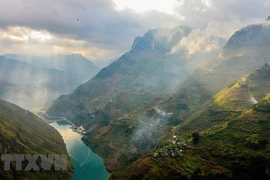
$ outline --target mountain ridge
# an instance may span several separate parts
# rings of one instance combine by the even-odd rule
[[[0,87],[4,93],[1,94],[1,98],[10,102],[17,104],[26,109],[31,109],[42,106],[47,103],[56,98],[62,94],[67,94],[71,92],[75,89],[82,83],[92,77],[93,73],[97,72],[97,69],[93,71],[87,67],[92,67],[92,63],[80,55],[76,55],[68,56],[64,55],[54,56],[54,59],[37,59],[33,57],[13,55],[5,55],[11,58],[20,59],[20,60],[9,59],[4,56],[0,56],[0,79],[13,84],[8,90],[2,83]],[[75,60],[79,57],[78,61]]]
[[[270,45],[269,41],[270,39],[270,27],[268,22],[264,23],[260,23],[246,26],[235,32],[228,41],[224,48],[227,49],[231,48],[256,47],[260,47],[265,46],[269,47]]]

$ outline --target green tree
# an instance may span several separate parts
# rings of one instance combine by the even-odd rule
[[[192,134],[192,138],[193,144],[198,144],[199,142],[200,136],[198,132],[193,132]]]

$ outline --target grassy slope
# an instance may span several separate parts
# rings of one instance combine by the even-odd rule
[[[268,82],[259,78],[248,78],[249,88],[243,88],[236,82],[223,90],[214,96],[211,101],[207,101],[178,126],[174,130],[181,140],[188,142],[188,147],[184,152],[182,157],[171,158],[167,157],[162,157],[154,158],[152,154],[143,158],[121,171],[115,172],[111,175],[110,179],[116,179],[120,178],[127,179],[143,178],[158,179],[171,179],[184,178],[227,179],[231,178],[238,179],[244,178],[247,179],[265,179],[270,177],[269,171],[270,165],[269,153],[270,145],[265,142],[270,141],[270,134],[268,130],[270,126],[270,116],[267,108],[268,100],[261,100],[270,92]],[[201,135],[200,143],[197,145],[192,145],[190,134],[195,131],[199,131]],[[165,148],[172,135],[167,133],[160,145],[153,153]],[[252,110],[253,106],[250,99],[252,95],[258,100],[263,101],[254,106],[258,109],[265,111],[261,112]]]
[[[115,172],[111,175],[110,179],[178,179],[181,177],[184,179],[244,179],[266,179],[270,177],[269,171],[270,165],[270,153],[270,144],[264,144],[265,140],[270,141],[270,135],[268,131],[270,126],[269,119],[270,118],[269,114],[255,112],[251,110],[246,112],[245,115],[241,116],[229,123],[221,124],[210,129],[201,134],[200,144],[196,145],[192,145],[189,139],[187,139],[189,145],[184,152],[182,157],[171,158],[169,157],[161,157],[155,158],[152,156],[145,157],[126,168],[123,171]]]
[[[1,100],[0,101],[0,153],[3,154],[67,154],[66,148],[62,138],[58,132],[54,128],[50,126],[45,122],[34,115],[30,112],[22,109],[14,105]],[[0,179],[69,179],[72,174],[72,167],[70,163],[69,164],[68,171],[53,171],[39,172],[15,171],[15,167],[13,163],[11,171],[4,171],[3,164],[1,161],[0,166]]]

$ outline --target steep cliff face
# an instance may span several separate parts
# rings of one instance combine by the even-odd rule
[[[160,50],[165,50],[170,51],[183,37],[187,37],[188,35],[192,30],[192,29],[187,26],[179,26],[179,27],[171,29],[160,28],[158,29],[150,30],[142,37],[136,37],[132,46],[132,50],[138,51],[151,50],[155,50],[153,49]]]

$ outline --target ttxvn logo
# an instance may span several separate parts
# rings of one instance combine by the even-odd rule
[[[4,170],[10,170],[11,166],[15,164],[15,169],[19,171],[23,170],[28,171],[32,170],[36,171],[43,170],[67,170],[67,166],[68,156],[65,154],[60,155],[52,154],[44,155],[46,154],[33,154],[35,155],[27,154],[2,154],[1,157],[2,162],[3,160],[4,166]]]

